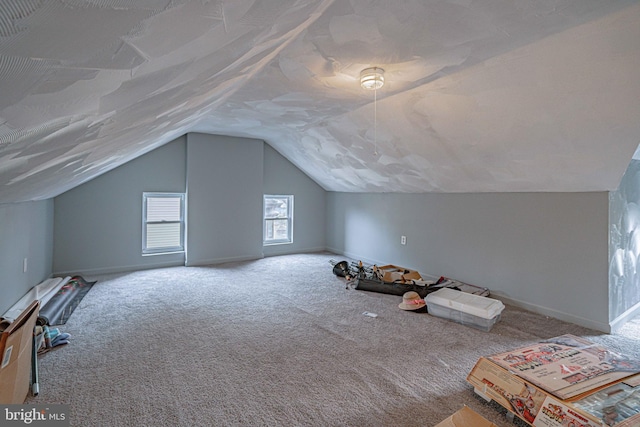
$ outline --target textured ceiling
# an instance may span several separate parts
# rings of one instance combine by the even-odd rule
[[[225,0],[1,0],[0,5],[0,203],[51,198],[186,133],[201,132],[258,138],[266,141],[326,189],[334,191],[421,192],[602,191],[616,189],[640,141],[640,1],[623,0]],[[377,115],[374,121],[374,93],[359,88],[359,72],[370,65],[385,68],[386,85],[377,92]]]

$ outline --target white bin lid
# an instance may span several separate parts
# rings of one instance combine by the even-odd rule
[[[443,288],[427,295],[425,299],[426,302],[446,307],[480,317],[486,319],[491,319],[500,314],[504,308],[504,304],[499,300],[472,294],[448,288]]]

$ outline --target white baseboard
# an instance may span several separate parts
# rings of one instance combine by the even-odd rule
[[[606,333],[611,333],[611,328],[609,324],[595,321],[563,312],[553,309],[529,303],[508,297],[498,292],[491,291],[491,297],[502,301],[507,304],[527,310],[536,313],[544,315],[595,330]]]
[[[184,265],[182,261],[177,262],[173,261],[171,262],[162,262],[149,264],[145,264],[125,266],[90,269],[81,269],[73,271],[62,271],[54,272],[52,276],[68,276],[79,275],[86,276],[108,274],[119,273],[143,270],[159,268],[182,266]]]
[[[193,262],[187,261],[186,266],[200,266],[213,265],[225,263],[230,262],[237,262],[254,260],[264,258],[264,254],[258,254],[260,255],[244,256],[235,257],[217,258],[204,260],[200,260]]]
[[[334,248],[326,248],[327,251],[335,254],[344,256],[353,260],[358,260],[364,263],[374,265],[385,265],[389,262],[383,262],[379,260],[368,259],[362,257],[357,254],[345,251],[341,251]]]
[[[264,256],[267,257],[283,255],[293,255],[298,254],[326,252],[329,250],[324,247],[317,247],[311,248],[293,249],[285,248],[283,247],[287,245],[282,245],[283,249],[274,249],[276,245],[269,247],[269,250],[264,251]]]

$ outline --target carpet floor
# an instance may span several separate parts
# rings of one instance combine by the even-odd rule
[[[398,310],[399,296],[346,289],[344,279],[334,276],[329,260],[337,256],[323,253],[283,256],[204,267],[179,267],[88,277],[97,281],[61,330],[72,334],[71,344],[53,349],[39,358],[40,395],[28,398],[27,404],[70,404],[72,426],[433,426],[466,404],[500,427],[513,426],[500,407],[479,398],[465,379],[480,356],[501,352],[567,333],[581,336],[633,357],[640,358],[640,325],[632,324],[616,334],[609,335],[509,306],[489,333],[425,314]],[[363,316],[364,311],[376,313],[377,317]]]

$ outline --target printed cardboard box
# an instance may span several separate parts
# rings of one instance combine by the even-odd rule
[[[604,426],[629,427],[640,426],[640,380],[636,362],[580,338],[569,335],[564,335],[530,346],[504,353],[480,358],[467,378],[477,394],[489,401],[493,400],[529,424],[536,427],[597,427]],[[571,349],[564,348],[567,343],[575,344]]]
[[[0,337],[0,404],[23,404],[29,391],[32,361],[33,332],[39,311],[39,304],[37,300],[32,303],[11,323],[5,328]]]

